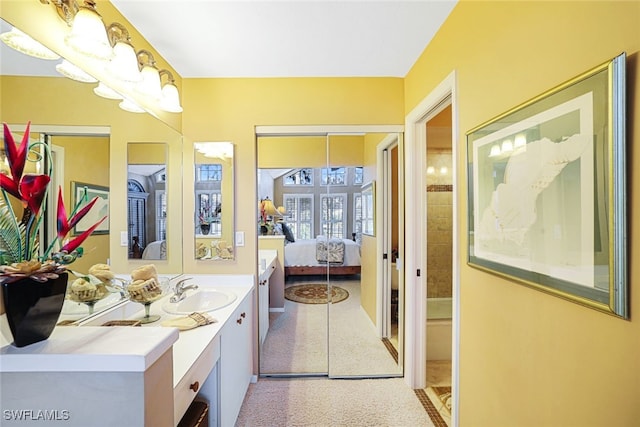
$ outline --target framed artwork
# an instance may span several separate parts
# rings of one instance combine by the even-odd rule
[[[375,181],[372,181],[362,186],[361,194],[362,200],[362,234],[371,236],[375,236]]]
[[[92,234],[96,235],[109,233],[109,191],[108,187],[73,181],[71,182],[74,207],[84,196],[86,191],[86,204],[97,196],[99,199],[89,212],[76,225],[73,230],[73,235],[78,235],[85,231],[105,216],[108,218],[96,228]]]
[[[625,131],[625,70],[626,54],[615,58],[467,132],[468,175],[468,219],[469,265],[506,277],[535,288],[628,319],[627,283]]]

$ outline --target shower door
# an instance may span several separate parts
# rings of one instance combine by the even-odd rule
[[[375,236],[362,234],[362,186],[376,180],[379,167],[375,147],[389,134],[337,133],[286,135],[276,131],[276,135],[258,135],[258,202],[268,197],[276,207],[282,206],[282,218],[277,218],[292,234],[284,246],[285,290],[284,308],[270,311],[267,335],[260,345],[260,376],[305,376],[354,377],[399,376],[403,372],[384,342],[378,312],[389,309],[379,294],[379,262],[382,258]],[[262,242],[271,237],[261,237]],[[281,225],[276,232],[283,232]]]

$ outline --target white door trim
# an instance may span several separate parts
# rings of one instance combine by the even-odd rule
[[[452,426],[458,426],[459,391],[459,342],[460,338],[459,321],[459,292],[460,253],[458,244],[459,228],[459,210],[457,205],[459,188],[458,171],[458,135],[456,74],[455,69],[406,116],[405,122],[406,208],[406,232],[405,279],[406,302],[405,314],[407,321],[405,325],[406,364],[405,369],[405,380],[409,386],[415,389],[426,387],[426,243],[426,181],[425,177],[426,165],[426,122],[448,104],[442,104],[447,98],[451,98],[452,113],[453,225],[453,261],[452,354]],[[419,269],[421,276],[416,275]]]

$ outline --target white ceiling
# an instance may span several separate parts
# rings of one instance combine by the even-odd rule
[[[183,78],[208,77],[318,77],[379,76],[404,77],[456,4],[456,0],[353,0],[331,1],[304,0],[288,1],[258,0],[185,0],[179,1],[157,0],[110,0],[114,5]]]
[[[183,78],[244,77],[404,77],[452,10],[458,0],[350,0],[334,1],[300,0],[295,1],[247,0],[110,0],[114,5]],[[0,43],[0,75],[62,76],[54,70],[57,61],[40,60],[21,54]],[[11,26],[0,19],[0,32],[10,31]]]

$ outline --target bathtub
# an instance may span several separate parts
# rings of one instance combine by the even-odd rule
[[[452,340],[452,322],[451,318],[452,302],[451,298],[427,298],[427,360],[451,360]]]

